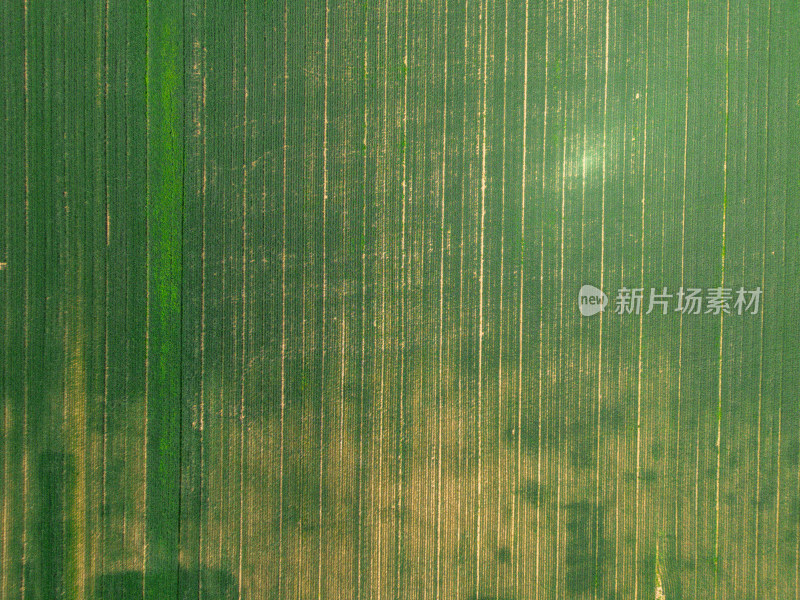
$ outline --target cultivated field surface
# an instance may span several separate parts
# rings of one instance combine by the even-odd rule
[[[800,600],[800,153],[800,4],[795,0],[0,0],[0,600],[643,600]]]

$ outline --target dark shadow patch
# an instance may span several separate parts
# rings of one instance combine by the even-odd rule
[[[188,600],[198,597],[201,586],[205,597],[223,600],[230,600],[238,596],[238,586],[235,578],[227,571],[219,569],[180,569],[179,572],[158,572],[148,573],[145,580],[142,571],[126,571],[110,573],[97,578],[98,589],[103,597],[113,598],[117,600],[140,600],[143,596],[143,585],[152,590],[169,589],[178,581],[179,586],[178,600]]]
[[[540,496],[541,495],[546,495],[541,485],[539,485],[535,482],[531,481],[527,481],[521,483],[517,491],[521,500],[535,506]]]
[[[618,433],[625,425],[625,417],[621,408],[617,405],[604,408],[601,412],[601,426],[605,433]]]
[[[800,440],[796,439],[792,439],[787,445],[784,454],[784,459],[787,464],[794,469],[796,469],[800,460]]]
[[[596,463],[596,439],[590,439],[585,428],[583,430],[576,432],[572,439],[572,445],[570,454],[570,458],[572,466],[577,469],[587,470],[594,467]]]
[[[283,513],[284,523],[290,526],[300,526],[303,533],[307,533],[314,530],[318,522],[320,494],[319,483],[319,466],[311,460],[304,461],[302,456],[287,461],[284,477],[284,498]],[[327,494],[323,485],[323,502]]]
[[[761,484],[759,498],[760,510],[770,509],[774,508],[777,496],[777,478],[773,478],[766,476],[762,472]],[[753,505],[755,508],[756,504],[754,499]]]
[[[729,492],[723,495],[723,500],[728,507],[737,507],[740,501],[740,497],[737,493],[733,492]]]
[[[533,414],[523,419],[522,427],[518,431],[516,417],[510,421],[505,429],[504,436],[505,441],[510,445],[515,448],[517,447],[518,439],[520,435],[520,446],[523,451],[530,455],[537,455],[539,451],[539,424],[538,417]],[[542,440],[546,440],[546,436]]]
[[[638,477],[640,484],[645,485],[649,485],[658,482],[658,470],[651,468],[641,469],[640,470]],[[637,476],[634,466],[632,469],[624,474],[623,478],[627,484],[636,484]]]
[[[566,568],[565,573],[566,588],[573,597],[591,596],[594,590],[598,592],[602,589],[603,533],[603,506],[596,507],[592,502],[577,502],[565,505],[566,540],[565,561]]]
[[[653,599],[656,586],[656,562],[655,549],[651,551],[646,551],[640,556],[639,563],[639,570],[638,577],[640,590],[653,590],[646,596]]]
[[[467,564],[474,559],[474,550],[472,546],[471,541],[467,536],[463,536],[460,541],[457,548],[457,563],[462,566]]]
[[[739,453],[735,451],[730,451],[732,452],[728,452],[725,461],[725,463],[728,469],[734,470],[738,467],[739,463]]]
[[[38,575],[34,580],[42,598],[61,598],[65,590],[65,562],[67,538],[71,529],[67,516],[66,498],[72,497],[69,490],[65,490],[74,479],[75,466],[73,456],[62,452],[44,452],[39,456],[38,475],[38,489],[37,523],[38,527],[34,534],[36,547],[38,547]]]
[[[653,441],[650,446],[650,451],[652,459],[657,462],[661,460],[664,456],[664,444],[660,441]]]
[[[647,484],[651,484],[655,483],[658,479],[658,472],[652,468],[640,470],[640,479],[642,483]]]
[[[791,501],[789,505],[787,519],[788,523],[800,523],[800,498],[794,497]],[[786,534],[791,537],[787,538],[788,542],[792,540],[792,536],[794,536],[794,532],[793,532],[787,528]]]

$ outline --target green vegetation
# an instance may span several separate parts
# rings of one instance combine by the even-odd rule
[[[800,275],[800,168],[791,135],[800,128],[800,12],[791,0],[584,2],[287,0],[107,2],[3,2],[0,60],[2,166],[0,404],[0,599],[385,598],[594,600],[797,599],[800,531],[800,317],[795,288]],[[758,314],[614,314],[614,297],[622,287],[652,289],[720,287],[764,290]],[[601,314],[581,318],[577,295],[583,285],[601,286],[611,302]]]

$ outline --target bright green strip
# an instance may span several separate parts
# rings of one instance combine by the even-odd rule
[[[177,598],[179,537],[181,374],[181,315],[183,176],[184,162],[183,139],[183,3],[172,0],[148,1],[147,42],[147,102],[148,134],[147,138],[148,304],[147,480],[146,527],[147,546],[145,588],[145,599]]]

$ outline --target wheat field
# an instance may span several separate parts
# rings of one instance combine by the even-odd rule
[[[800,130],[800,7],[797,0],[233,0],[222,5],[206,0],[2,0],[0,11],[0,190],[0,395],[0,599],[537,600],[800,600],[800,188],[800,165],[793,136]],[[582,286],[609,300],[605,309],[586,315]],[[641,290],[641,307],[624,306],[625,290]],[[687,310],[690,289],[702,294],[701,309]],[[738,291],[762,294],[743,307]]]

